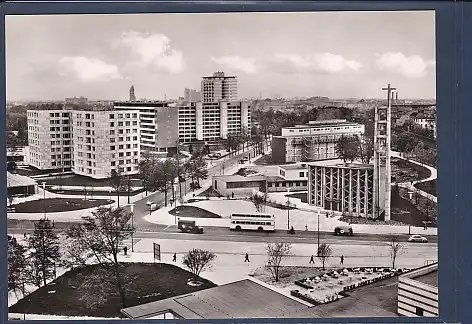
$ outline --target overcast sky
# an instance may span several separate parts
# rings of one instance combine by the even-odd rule
[[[137,98],[159,99],[182,96],[185,87],[199,89],[201,77],[219,70],[238,77],[240,97],[299,96],[328,96],[334,98],[358,97],[383,98],[381,88],[389,82],[398,89],[400,98],[435,98],[435,35],[434,12],[425,12],[354,12],[296,13],[107,15],[6,16],[6,48],[7,100],[62,100],[66,97],[85,96],[92,99],[126,100],[129,96],[129,86],[134,85]]]

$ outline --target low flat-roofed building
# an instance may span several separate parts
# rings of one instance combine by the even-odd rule
[[[37,190],[37,182],[32,179],[28,177],[20,175],[7,172],[7,190],[8,196],[25,196],[34,195]]]
[[[438,317],[438,262],[432,264],[415,270],[399,276],[398,281],[398,309],[397,311],[399,315],[411,317],[423,316],[430,317]]]
[[[309,307],[295,300],[248,279],[243,280],[203,290],[189,294],[174,297],[158,301],[123,309],[121,311],[127,318],[136,320],[153,319],[185,319],[189,320],[208,319],[253,318],[267,318],[282,317],[287,314],[295,313]]]

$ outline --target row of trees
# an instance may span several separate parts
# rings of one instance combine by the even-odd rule
[[[359,136],[346,136],[342,135],[337,141],[335,147],[335,151],[338,157],[344,161],[345,163],[349,161],[351,163],[355,160],[359,159],[363,164],[369,164],[373,156],[374,152],[374,145],[373,138],[369,136],[365,135]]]
[[[204,180],[208,178],[207,162],[204,159],[204,154],[203,150],[193,150],[193,154],[187,161],[183,162],[181,157],[178,153],[174,158],[160,159],[156,158],[148,152],[145,153],[139,165],[140,176],[143,182],[144,187],[146,191],[160,191],[164,193],[165,197],[165,204],[167,207],[168,195],[169,190],[175,199],[175,185],[185,181],[189,177],[191,180],[191,187],[195,188],[200,186],[200,180]]]

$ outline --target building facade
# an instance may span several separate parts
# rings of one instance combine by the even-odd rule
[[[28,139],[29,146],[28,153],[28,163],[32,166],[40,170],[70,170],[73,164],[72,122],[71,121],[72,115],[71,111],[61,110],[27,110]]]
[[[193,102],[178,106],[178,125],[179,139],[180,143],[190,143],[199,141],[212,142],[228,138],[229,135],[244,133],[248,133],[251,121],[251,107],[248,102],[240,101],[222,101],[218,102],[210,103]]]
[[[411,317],[423,316],[430,317],[437,317],[439,308],[438,301],[438,262],[432,264],[407,273],[398,277],[398,299],[397,312],[399,315]]]
[[[337,141],[343,136],[359,136],[364,134],[364,125],[356,123],[348,122],[342,119],[333,120],[311,121],[306,125],[299,125],[292,127],[282,128],[281,136],[274,136],[272,142],[272,160],[276,163],[299,162],[313,161],[331,159],[336,159],[337,155],[335,149]]]
[[[72,111],[74,154],[73,173],[97,179],[104,179],[110,177],[111,171],[114,170],[120,171],[122,175],[130,175],[139,173],[138,167],[140,158],[139,135],[139,117],[137,112],[133,110],[123,111],[106,110],[102,111]]]
[[[433,133],[434,138],[436,138],[437,131],[436,130],[436,119],[435,115],[429,115],[421,113],[418,113],[414,118],[414,123],[421,128],[431,130]]]
[[[237,77],[233,76],[227,76],[222,72],[215,72],[212,76],[202,77],[201,86],[201,101],[204,103],[213,103],[222,100],[234,101],[238,99],[238,88]]]
[[[201,100],[201,93],[194,89],[185,88],[184,92],[184,96],[183,100],[186,102],[200,102]]]
[[[140,148],[141,152],[148,151],[152,153],[172,153],[176,151],[178,140],[179,142],[179,108],[167,102],[159,101],[139,101],[129,102],[115,102],[114,106],[117,111],[133,111],[138,114],[140,127]]]
[[[350,216],[372,218],[373,214],[373,209],[374,185],[373,181],[374,171],[372,165],[354,164],[339,164],[325,165],[316,162],[308,163],[308,204],[315,206],[320,207],[326,210],[336,212],[340,212]]]

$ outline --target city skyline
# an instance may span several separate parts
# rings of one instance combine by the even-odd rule
[[[92,100],[126,100],[129,96],[129,87],[134,84],[137,99],[161,99],[183,96],[185,87],[200,90],[200,78],[219,70],[238,77],[239,96],[243,98],[258,97],[298,97],[325,96],[333,98],[385,98],[381,87],[388,83],[398,86],[400,98],[435,99],[435,31],[433,11],[413,12],[363,12],[183,14],[35,16],[6,16],[6,54],[7,100],[62,100],[66,97],[84,96]],[[13,42],[24,36],[27,29],[29,37],[26,42]]]

